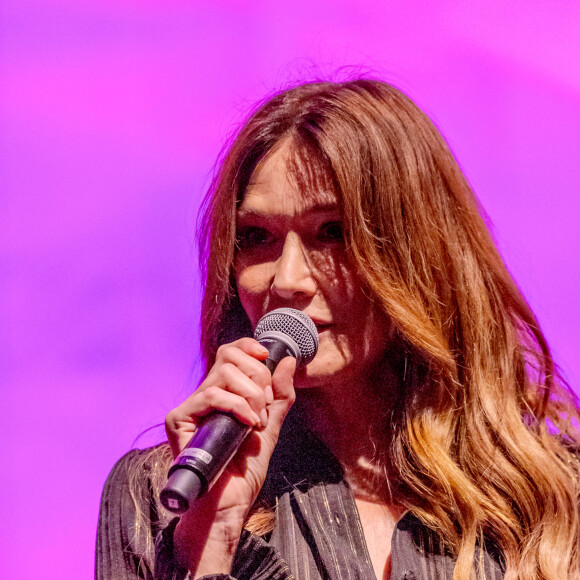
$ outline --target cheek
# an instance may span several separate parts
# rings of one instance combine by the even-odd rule
[[[271,275],[269,266],[264,264],[249,266],[237,266],[234,272],[239,296],[242,306],[246,312],[252,324],[256,324],[258,319],[263,313],[263,306],[269,291]]]
[[[333,281],[329,282],[329,295],[331,303],[331,307],[336,313],[337,319],[342,321],[341,329],[345,334],[341,340],[349,342],[349,350],[356,350],[360,349],[365,353],[369,348],[368,339],[377,340],[382,343],[386,337],[387,341],[393,332],[393,325],[391,321],[381,308],[377,298],[373,298],[370,291],[366,287],[363,281],[355,273],[353,268],[347,263],[342,262],[336,269],[337,274]]]
[[[350,315],[357,316],[354,311],[358,311],[366,305],[368,301],[362,290],[363,285],[359,278],[354,274],[353,270],[348,263],[344,263],[333,264],[334,268],[331,272],[326,272],[322,283],[328,300],[337,308],[343,317],[347,317]]]

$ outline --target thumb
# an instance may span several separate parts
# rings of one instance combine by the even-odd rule
[[[273,428],[278,432],[286,415],[294,402],[296,397],[293,382],[296,366],[296,360],[292,357],[285,357],[278,365],[272,376],[272,387],[274,399],[273,403],[268,408],[268,429]]]

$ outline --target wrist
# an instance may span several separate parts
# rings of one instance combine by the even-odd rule
[[[229,574],[239,541],[246,515],[247,510],[235,507],[215,512],[210,520],[206,519],[195,508],[183,514],[175,530],[174,539],[174,547],[175,557],[178,563],[191,571],[192,579],[211,574]]]

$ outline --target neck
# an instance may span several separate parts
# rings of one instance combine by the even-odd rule
[[[351,380],[346,384],[336,383],[310,389],[306,388],[298,389],[296,404],[307,426],[327,447],[343,466],[345,476],[357,498],[389,503],[388,483],[377,459],[385,452],[385,443],[383,439],[384,427],[390,414],[389,394],[399,387],[397,378],[390,366],[385,364],[376,372],[369,372],[355,380]]]

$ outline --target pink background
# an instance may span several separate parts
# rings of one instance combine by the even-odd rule
[[[571,384],[580,385],[577,289],[580,267],[578,232],[580,165],[580,5],[576,0],[459,1],[251,1],[5,0],[0,4],[0,416],[2,473],[0,480],[0,578],[91,579],[99,497],[107,472],[142,430],[163,421],[164,415],[190,392],[197,377],[199,288],[193,239],[196,211],[212,165],[227,134],[251,104],[284,83],[323,76],[343,65],[356,65],[396,84],[410,94],[434,119],[448,139],[492,219],[503,254],[536,311]],[[163,430],[154,430],[136,444],[143,447],[163,438]]]

